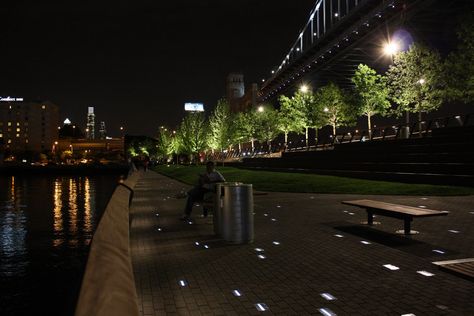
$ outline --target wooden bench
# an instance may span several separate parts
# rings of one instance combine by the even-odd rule
[[[417,207],[382,202],[378,201],[364,199],[362,200],[342,201],[343,204],[365,208],[368,216],[367,223],[369,225],[373,225],[373,216],[374,214],[396,218],[403,219],[404,221],[404,234],[409,235],[416,232],[411,232],[411,223],[414,217],[420,217],[445,216],[450,212],[446,211],[440,211]]]

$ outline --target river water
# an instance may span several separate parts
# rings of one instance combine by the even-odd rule
[[[0,176],[0,315],[73,315],[89,250],[89,246],[93,233],[120,176],[99,176]]]

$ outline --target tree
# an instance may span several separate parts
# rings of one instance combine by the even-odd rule
[[[255,133],[258,140],[262,142],[266,142],[268,146],[269,152],[271,152],[271,142],[278,134],[278,120],[277,113],[274,108],[270,105],[260,105],[259,109],[255,115],[255,124],[256,128]]]
[[[305,127],[305,97],[302,92],[297,92],[293,97],[289,98],[284,95],[279,96],[280,108],[278,114],[278,129],[284,133],[284,144],[285,148],[287,147],[288,137],[288,132],[295,132],[300,133]]]
[[[208,144],[211,149],[214,150],[218,149],[222,151],[231,144],[230,140],[231,136],[231,131],[230,127],[231,123],[231,115],[229,105],[225,99],[218,100],[218,102],[216,107],[211,115],[209,122],[209,139]]]
[[[157,142],[155,139],[145,136],[135,136],[128,139],[127,145],[127,150],[131,157],[139,156],[146,156],[151,157],[157,155]]]
[[[336,134],[336,128],[346,124],[351,124],[355,119],[355,114],[351,107],[347,94],[334,83],[329,83],[329,84],[320,88],[315,95],[315,102],[319,103],[318,107],[322,108],[323,110],[321,117],[325,124],[323,124],[332,126],[334,138]]]
[[[315,144],[318,144],[318,130],[326,125],[327,125],[327,119],[326,114],[323,109],[325,108],[324,103],[317,100],[318,94],[311,93],[308,97],[305,102],[306,107],[305,111],[306,121],[305,119],[306,136],[307,134],[307,128],[315,128]]]
[[[194,160],[194,156],[200,152],[206,149],[207,143],[207,132],[208,128],[203,114],[199,112],[189,112],[182,121],[176,134],[176,140],[178,148],[178,152],[186,154],[190,156],[191,160]]]
[[[418,113],[419,122],[421,131],[421,113],[438,109],[442,104],[444,89],[441,76],[442,72],[442,64],[440,55],[424,46],[413,44],[408,51],[399,53],[394,56],[394,63],[387,72],[387,76],[391,98],[399,105],[395,112],[400,115],[404,111]]]
[[[163,127],[164,128],[160,128],[157,139],[157,153],[160,157],[160,158],[164,160],[168,160],[176,151],[175,145],[176,143],[174,140],[174,133],[168,129]]]
[[[389,95],[389,91],[386,82],[386,78],[376,73],[377,72],[364,64],[360,64],[357,69],[352,79],[355,86],[355,91],[357,96],[358,114],[367,116],[367,120],[369,136],[371,136],[371,117],[376,114],[385,115],[389,109],[391,105],[388,99]]]
[[[458,100],[464,103],[469,103],[474,101],[474,27],[474,11],[470,11],[462,20],[462,24],[457,32],[457,36],[460,43],[455,51],[448,55],[445,66],[446,70],[445,73],[447,77],[447,98],[450,100]]]
[[[251,111],[246,112],[238,112],[232,117],[230,130],[231,128],[231,141],[238,143],[239,152],[241,152],[241,143],[249,141],[253,142],[252,143],[252,149],[253,151],[254,144],[253,133],[254,135],[255,127],[254,122],[252,118],[255,113]]]

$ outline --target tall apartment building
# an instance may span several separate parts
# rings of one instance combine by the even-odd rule
[[[6,101],[0,101],[0,142],[5,150],[10,150],[15,152],[28,150],[38,152],[51,151],[54,142],[58,140],[58,133],[59,111],[58,106],[48,101],[44,102]]]

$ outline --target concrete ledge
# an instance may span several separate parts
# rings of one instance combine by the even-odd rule
[[[129,197],[131,192],[123,186],[117,186],[106,208],[93,237],[87,264],[75,313],[76,316],[105,315],[140,315],[137,303],[137,296],[130,255],[129,244]],[[141,172],[135,172],[123,182],[132,189],[140,177]]]

